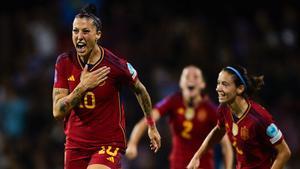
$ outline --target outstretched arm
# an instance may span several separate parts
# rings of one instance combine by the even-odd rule
[[[154,152],[157,152],[161,145],[161,138],[159,132],[158,132],[156,127],[155,122],[152,115],[152,105],[150,97],[144,85],[138,80],[137,80],[133,87],[136,97],[144,113],[145,118],[148,125],[148,135],[150,139],[151,143],[150,145],[152,150],[154,150]],[[138,131],[134,131],[132,132],[136,132]],[[142,127],[141,130],[143,130]],[[141,135],[143,134],[138,134]]]
[[[130,159],[132,159],[136,158],[137,154],[137,147],[139,142],[147,128],[146,118],[142,118],[134,127],[131,133],[128,143],[126,151],[126,157]],[[154,109],[152,110],[152,114],[154,121],[155,121],[159,120],[160,116],[158,110]]]
[[[225,169],[232,169],[233,167],[233,153],[232,146],[228,137],[227,134],[225,134],[220,143],[222,149],[223,157],[225,165]]]
[[[275,148],[277,151],[277,155],[275,160],[271,168],[272,169],[283,169],[284,167],[284,166],[290,157],[291,156],[291,152],[288,146],[285,141],[284,139],[282,142],[275,146]]]
[[[203,154],[210,148],[217,143],[219,143],[221,139],[222,139],[225,134],[225,129],[222,128],[222,129],[217,126],[215,126],[207,136],[204,141],[200,147],[194,155],[190,162],[189,163],[187,167],[187,169],[198,169],[200,162],[199,161]]]

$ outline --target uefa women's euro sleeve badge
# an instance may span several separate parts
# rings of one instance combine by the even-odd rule
[[[267,127],[266,132],[266,133],[270,138],[270,142],[273,144],[277,142],[282,137],[282,133],[281,132],[274,123],[272,123]]]
[[[137,75],[137,72],[136,71],[131,64],[127,62],[127,67],[131,75],[132,79],[135,79]]]

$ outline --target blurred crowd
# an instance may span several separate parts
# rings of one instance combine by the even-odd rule
[[[300,3],[296,1],[273,1],[269,3],[254,4],[245,2],[208,5],[189,0],[176,3],[172,1],[141,1],[137,0],[121,1],[90,0],[86,1],[80,0],[73,1],[69,0],[44,1],[40,0],[19,1],[13,0],[8,6],[1,8],[0,16],[2,21],[0,29],[1,36],[0,75],[0,169],[63,169],[63,155],[64,142],[63,123],[52,118],[52,90],[55,59],[61,53],[72,49],[71,33],[73,17],[77,9],[87,2],[97,3],[100,17],[103,23],[102,37],[101,44],[124,57],[137,69],[140,78],[148,89],[154,104],[168,94],[177,90],[179,77],[183,67],[189,64],[193,64],[202,68],[207,84],[207,92],[217,104],[217,99],[215,90],[217,74],[221,68],[227,65],[241,64],[254,74],[265,76],[265,86],[257,97],[258,101],[264,104],[278,122],[292,151],[292,156],[287,168],[292,169],[300,168],[300,143],[299,124],[300,100],[299,96],[300,82],[300,56],[299,35]],[[133,161],[124,159],[124,169],[150,169],[159,168],[163,169],[168,167],[168,155],[170,148],[170,136],[167,126],[158,123],[158,128],[162,136],[162,148],[156,156],[150,151],[148,138],[143,139],[139,151],[139,158]],[[131,93],[124,92],[122,96],[125,106],[127,119],[126,128],[128,137],[134,125],[143,115],[134,97]]]

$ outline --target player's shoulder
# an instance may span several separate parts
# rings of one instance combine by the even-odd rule
[[[77,54],[73,51],[66,51],[68,52],[64,52],[60,54],[59,54],[56,60],[56,63],[64,62],[69,60],[69,61],[73,60],[76,55]]]
[[[102,47],[104,51],[104,54],[107,60],[114,63],[115,62],[126,62],[126,58],[120,54],[114,51],[113,51],[110,49],[103,47]]]
[[[225,104],[220,104],[217,106],[217,110],[218,114],[225,114],[228,110],[229,112],[229,109],[227,105]]]
[[[251,103],[251,108],[253,109],[252,113],[262,121],[270,119],[272,119],[272,117],[268,110],[265,107],[258,103],[252,100],[249,100],[250,105]]]
[[[203,103],[209,107],[212,107],[216,109],[218,106],[210,97],[208,94],[202,94],[203,102]]]
[[[181,100],[182,98],[182,93],[180,91],[176,91],[174,92],[173,92],[169,94],[162,98],[160,102],[163,103],[169,102],[170,103],[174,103]]]
[[[168,98],[170,100],[181,100],[183,98],[182,93],[181,91],[177,91],[173,92],[166,96],[166,98]]]

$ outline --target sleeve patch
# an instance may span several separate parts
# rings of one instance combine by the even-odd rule
[[[55,67],[54,78],[54,83],[57,83],[57,71]]]
[[[266,130],[266,134],[270,137],[271,137],[270,140],[271,143],[273,144],[277,142],[282,137],[282,133],[281,132],[274,123],[273,123],[269,125]]]
[[[131,75],[132,79],[135,79],[137,75],[137,72],[136,71],[131,64],[127,62],[127,67]]]

